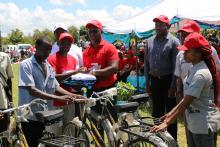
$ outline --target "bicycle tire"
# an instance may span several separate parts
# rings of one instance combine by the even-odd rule
[[[139,132],[143,135],[141,136],[146,136],[143,138],[136,137],[138,138],[132,140],[128,140],[124,143],[123,147],[147,147],[149,146],[152,147],[150,146],[155,147],[168,147],[166,143],[164,142],[162,138],[158,137],[156,134],[147,132]]]
[[[79,145],[74,145],[77,147],[90,147],[90,143],[89,138],[90,138],[87,131],[81,128],[72,122],[68,122],[64,128],[63,133],[63,135],[65,135],[73,137],[80,139],[83,139],[84,141],[84,143],[82,143]]]
[[[20,127],[17,127],[18,131],[17,129],[17,134],[18,138],[14,141],[13,142],[13,147],[29,147],[29,146],[26,139],[24,134],[22,130],[21,131]]]
[[[102,120],[101,126],[102,126],[106,134],[108,141],[107,147],[115,147],[116,146],[115,143],[115,139],[111,123],[110,122],[108,119],[103,119],[105,120]]]
[[[158,136],[164,140],[164,141],[168,146],[169,147],[178,147],[178,145],[176,141],[171,135],[168,131],[165,131],[157,133],[157,137]]]

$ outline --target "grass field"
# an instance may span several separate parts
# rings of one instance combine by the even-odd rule
[[[13,64],[12,66],[14,74],[14,77],[12,81],[13,83],[13,97],[15,105],[17,105],[18,99],[18,68],[19,68],[18,64]],[[183,123],[180,121],[179,120],[178,127],[178,143],[180,147],[187,147],[186,142],[185,131]],[[218,135],[218,142],[220,142],[220,138]],[[219,147],[220,147],[220,145],[218,145]],[[144,113],[146,113],[145,111]]]

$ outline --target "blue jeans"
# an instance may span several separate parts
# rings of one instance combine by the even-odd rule
[[[214,133],[210,131],[209,134],[195,134],[188,130],[187,133],[188,133],[187,137],[188,147],[214,147]]]

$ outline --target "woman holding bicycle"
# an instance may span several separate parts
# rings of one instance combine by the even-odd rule
[[[163,123],[157,126],[153,126],[151,129],[152,132],[157,132],[162,130],[166,128],[180,115],[185,112],[187,124],[188,132],[187,138],[189,147],[214,147],[214,133],[218,130],[220,123],[218,119],[219,112],[216,106],[217,104],[217,99],[219,92],[219,82],[216,69],[215,63],[211,55],[212,51],[208,41],[199,33],[192,33],[186,37],[183,45],[177,48],[184,51],[184,59],[188,62],[194,64],[184,81],[184,97],[181,102],[168,113],[162,117]]]

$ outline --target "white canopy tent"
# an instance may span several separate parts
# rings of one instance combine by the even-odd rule
[[[176,16],[180,18],[185,18],[203,21],[216,21],[220,20],[220,0],[161,0],[160,4],[155,5],[144,11],[120,23],[113,25],[104,27],[104,31],[113,33],[118,34],[127,34],[133,32],[131,31],[140,32],[145,32],[150,30],[154,28],[153,18],[154,18],[162,14],[168,16],[169,19],[174,18],[172,17]]]

